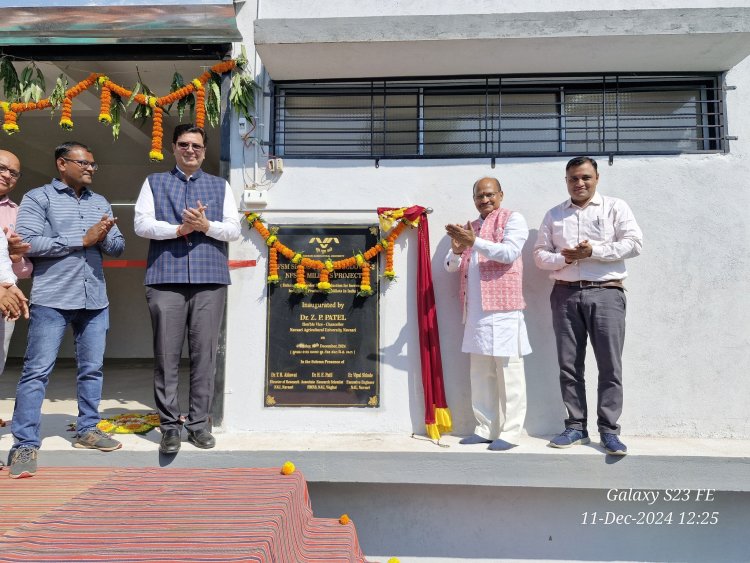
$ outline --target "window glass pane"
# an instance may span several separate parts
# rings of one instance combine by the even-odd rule
[[[636,92],[569,94],[565,95],[565,146],[567,151],[585,153],[589,152],[630,151],[646,152],[699,150],[703,148],[701,120],[700,92],[696,90]]]
[[[703,148],[701,117],[700,91],[696,90],[685,91],[621,93],[619,97],[619,150],[630,151],[681,150],[699,150]]]
[[[501,153],[513,153],[554,152],[559,151],[559,116],[556,101],[557,93],[542,94],[504,93],[502,97],[502,109],[499,133],[499,144]]]
[[[476,154],[487,154],[494,151],[497,125],[498,95],[472,94],[455,94],[439,95],[424,93],[424,155]]]
[[[345,96],[323,95],[295,95],[287,94],[282,100],[283,106],[278,109],[283,116],[282,125],[283,137],[278,140],[279,148],[276,154],[285,155],[316,154],[360,155],[365,156],[370,155],[371,124],[371,99],[369,95]]]
[[[418,98],[416,94],[397,94],[385,96],[374,96],[374,119],[373,154],[378,155],[418,155]]]
[[[288,93],[281,100],[279,113],[283,114],[281,137],[276,141],[281,150],[276,151],[281,155],[326,154],[348,156],[366,156],[386,154],[417,154],[417,113],[416,96],[326,95],[295,95]]]

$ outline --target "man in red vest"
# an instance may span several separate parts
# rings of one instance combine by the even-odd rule
[[[462,351],[470,354],[470,372],[472,404],[477,424],[473,435],[463,438],[461,444],[489,443],[488,449],[496,451],[508,450],[518,445],[526,413],[526,389],[523,356],[531,352],[523,314],[525,303],[522,293],[522,263],[521,252],[528,235],[528,227],[522,214],[501,207],[503,192],[498,179],[486,177],[477,181],[473,188],[473,198],[480,217],[464,226],[458,224],[446,225],[446,231],[451,240],[451,248],[445,260],[446,271],[460,273],[460,296],[465,324]]]

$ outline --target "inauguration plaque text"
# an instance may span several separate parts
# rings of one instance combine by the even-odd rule
[[[265,406],[379,407],[379,370],[378,259],[371,260],[371,296],[363,297],[357,295],[360,289],[361,268],[354,268],[334,271],[330,276],[331,290],[328,294],[317,291],[319,271],[308,267],[306,275],[309,291],[305,295],[290,292],[296,280],[297,265],[279,256],[280,283],[268,289],[267,359]],[[368,249],[378,242],[378,226],[348,225],[282,225],[277,227],[277,238],[290,248],[313,260],[343,260]]]

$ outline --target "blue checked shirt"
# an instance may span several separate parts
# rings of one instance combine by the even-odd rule
[[[113,216],[110,204],[104,197],[85,188],[82,192],[80,199],[76,197],[74,190],[55,178],[51,183],[32,190],[25,194],[21,203],[17,220],[17,233],[32,246],[28,254],[34,265],[30,303],[64,310],[85,309],[95,310],[107,307],[108,301],[102,263],[102,252],[117,257],[125,250],[125,239],[115,224],[105,239],[96,245],[87,248],[83,248],[83,237],[88,229],[99,221],[104,214]]]

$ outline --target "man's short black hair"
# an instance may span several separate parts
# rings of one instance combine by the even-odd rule
[[[91,152],[89,148],[82,143],[75,141],[68,141],[63,143],[56,147],[54,154],[55,161],[61,157],[65,157],[73,150],[77,148],[81,148],[87,152]]]
[[[597,162],[593,158],[586,156],[579,156],[573,158],[569,160],[566,166],[566,172],[571,168],[580,166],[589,163],[593,166],[594,170],[598,172]]]
[[[197,126],[194,124],[181,124],[176,126],[173,133],[173,138],[172,142],[176,143],[179,137],[187,133],[197,133],[201,135],[204,145],[206,144],[208,139],[205,130],[201,127]]]

